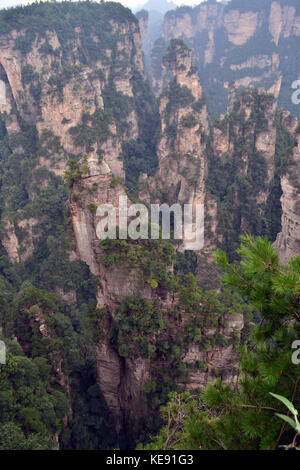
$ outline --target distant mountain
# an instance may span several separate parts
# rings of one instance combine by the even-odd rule
[[[146,4],[142,4],[133,9],[134,13],[142,9],[144,10],[151,11],[156,11],[164,15],[167,11],[172,10],[177,8],[177,5],[172,2],[173,1],[168,2],[167,0],[148,0]]]

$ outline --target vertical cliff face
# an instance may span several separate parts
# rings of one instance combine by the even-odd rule
[[[141,278],[135,271],[131,272],[128,265],[123,266],[117,263],[110,266],[103,262],[106,253],[101,246],[96,230],[100,219],[96,214],[96,208],[102,204],[109,204],[118,209],[120,197],[127,197],[125,190],[119,180],[114,177],[108,166],[102,160],[87,177],[82,176],[73,184],[70,202],[70,208],[77,256],[88,265],[92,273],[99,278],[99,286],[97,294],[97,306],[100,313],[99,322],[96,327],[94,351],[97,374],[97,382],[115,422],[116,430],[132,436],[144,412],[142,406],[143,401],[142,386],[150,378],[148,361],[140,357],[136,357],[132,360],[119,354],[118,350],[111,340],[110,335],[117,309],[127,296],[138,295],[147,298],[152,298],[150,286],[145,287]],[[129,424],[130,419],[133,424],[131,431]]]
[[[143,10],[136,14],[137,19],[138,17],[140,31],[143,49],[145,46],[145,40],[147,35],[149,23],[149,15],[147,11]]]
[[[205,196],[204,176],[206,166],[204,152],[206,145],[206,139],[209,129],[208,114],[197,70],[192,63],[191,52],[182,41],[173,40],[165,56],[164,61],[172,75],[171,81],[160,97],[159,108],[161,119],[161,135],[157,148],[159,165],[156,174],[148,180],[145,175],[140,181],[141,197],[159,203],[166,202],[171,205],[175,203],[204,204]]]
[[[282,210],[282,228],[276,239],[275,246],[279,254],[282,261],[286,261],[291,257],[300,253],[300,214],[299,191],[300,183],[299,179],[300,161],[300,148],[299,125],[296,119],[290,119],[290,116],[286,116],[286,124],[291,132],[296,133],[296,145],[293,150],[293,163],[288,171],[282,176],[281,180],[282,194],[281,198]]]
[[[195,64],[199,69],[203,88],[209,99],[215,117],[225,110],[226,97],[230,82],[234,80],[237,87],[244,88],[250,86],[261,87],[278,98],[280,105],[299,116],[299,110],[291,101],[291,85],[299,76],[299,67],[293,63],[292,57],[296,57],[299,40],[300,13],[298,1],[292,0],[283,4],[276,1],[257,2],[245,5],[244,0],[230,1],[226,6],[219,3],[203,3],[193,8],[183,7],[166,13],[160,36],[153,48],[152,69],[152,77],[155,90],[160,92],[165,80],[166,71],[162,63],[159,51],[162,47],[167,48],[169,41],[173,38],[182,38],[192,50]]]
[[[24,154],[35,151],[37,159],[35,172],[45,168],[59,176],[63,176],[68,159],[73,158],[78,159],[85,154],[89,177],[99,173],[99,161],[105,174],[108,167],[114,176],[125,182],[125,172],[122,157],[122,146],[124,142],[135,141],[139,135],[137,103],[141,94],[140,88],[145,80],[138,24],[134,17],[120,12],[118,23],[108,12],[104,25],[101,31],[95,26],[90,28],[83,22],[69,31],[69,37],[64,38],[62,33],[44,30],[37,34],[31,34],[30,30],[12,30],[1,36],[1,74],[3,89],[0,110],[6,135],[13,154]],[[4,213],[2,217],[6,229],[3,240],[12,260],[17,260],[19,251],[24,260],[32,251],[26,240],[21,243],[14,232],[19,229],[31,230],[35,223],[34,218],[28,218],[26,222],[21,214],[14,223],[13,228]],[[27,142],[23,135],[30,126],[33,141]],[[28,198],[32,200],[35,196],[33,189],[28,182]],[[7,199],[7,213],[10,208]],[[151,115],[151,102],[148,109]]]
[[[124,188],[112,175],[108,168],[104,169],[102,163],[92,175],[79,177],[72,186],[70,205],[77,255],[89,265],[90,269],[99,279],[97,298],[98,309],[93,322],[95,360],[97,372],[97,382],[113,417],[118,432],[124,432],[127,438],[132,439],[140,432],[141,426],[151,426],[152,419],[146,425],[147,417],[158,405],[151,402],[151,393],[155,392],[159,400],[164,400],[171,384],[190,389],[200,388],[221,376],[224,382],[231,384],[236,382],[238,354],[236,347],[244,324],[242,315],[237,312],[232,316],[218,314],[217,310],[207,313],[209,299],[203,297],[192,277],[186,286],[179,284],[174,276],[172,267],[175,261],[175,253],[171,243],[164,241],[139,240],[135,241],[116,240],[100,242],[95,231],[100,220],[94,209],[101,204],[109,203],[118,208],[120,196],[125,197]],[[79,169],[85,163],[79,161]],[[184,301],[184,294],[189,299]]]
[[[240,170],[242,174],[247,175],[251,167],[251,159],[260,156],[262,160],[262,164],[265,168],[265,178],[263,186],[255,185],[255,198],[258,203],[266,202],[270,189],[270,184],[274,177],[275,169],[276,129],[276,103],[273,96],[260,92],[247,90],[233,102],[229,101],[228,114],[216,121],[214,125],[212,145],[215,156],[221,159],[226,153],[232,159],[236,158],[236,154],[239,148],[243,147],[239,164],[241,165]]]
[[[91,32],[88,36],[90,50],[86,44],[86,32],[80,27],[75,28],[72,42],[62,45],[55,32],[47,32],[45,38],[37,35],[30,46],[30,50],[24,52],[16,47],[16,42],[24,40],[22,32],[12,31],[5,39],[1,60],[2,70],[7,79],[7,103],[1,105],[1,112],[6,113],[15,124],[8,128],[9,135],[19,131],[20,127],[17,117],[37,127],[37,135],[44,145],[51,153],[51,169],[62,175],[68,155],[79,155],[87,150],[90,160],[104,154],[115,175],[124,178],[123,164],[118,160],[122,139],[118,134],[117,126],[123,124],[112,116],[108,126],[102,131],[104,135],[85,135],[85,131],[92,134],[91,127],[92,122],[96,134],[95,125],[100,125],[106,111],[110,106],[109,97],[110,80],[114,74],[112,85],[128,107],[127,127],[122,137],[126,139],[136,138],[138,133],[136,112],[132,104],[133,86],[131,79],[133,68],[144,77],[138,25],[134,22],[120,25],[111,20],[110,25],[111,33],[115,39],[114,44],[101,52],[102,58],[93,55],[93,47],[99,52],[97,45],[101,39]],[[41,163],[49,167],[47,157],[40,152]],[[122,61],[113,57],[113,47],[117,50],[120,57],[126,57]],[[60,141],[57,149],[50,148],[51,140]],[[12,109],[15,104],[19,117]]]
[[[274,242],[281,229],[281,214],[285,212],[284,203],[286,196],[282,195],[282,208],[280,202],[283,188],[289,178],[289,174],[297,165],[297,148],[295,142],[297,119],[292,117],[289,113],[277,109],[274,97],[258,90],[246,90],[235,101],[233,88],[230,96],[227,114],[216,121],[213,128],[209,160],[208,178],[206,184],[207,189],[218,201],[216,234],[218,241],[227,251],[232,253],[239,243],[239,234],[247,232],[257,235],[266,235]],[[297,251],[295,246],[287,256],[296,255]],[[290,244],[296,243],[297,237],[295,232],[290,237],[294,240]],[[284,215],[282,221],[287,219]],[[275,246],[280,246],[278,241]]]

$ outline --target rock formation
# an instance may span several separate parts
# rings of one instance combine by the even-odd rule
[[[166,13],[159,38],[153,47],[152,68],[152,78],[154,89],[159,95],[165,83],[166,71],[162,63],[162,54],[158,53],[158,46],[164,44],[163,49],[167,48],[169,41],[173,38],[182,38],[192,50],[195,63],[200,72],[202,84],[211,104],[211,108],[216,116],[225,110],[226,95],[231,81],[234,80],[237,88],[244,88],[249,86],[260,87],[273,94],[278,98],[281,106],[299,116],[299,109],[291,101],[291,84],[300,77],[299,68],[293,64],[293,59],[297,54],[300,32],[299,28],[300,20],[300,13],[298,1],[291,0],[282,5],[277,0],[270,0],[266,2],[257,2],[245,5],[245,1],[237,0],[224,5],[220,2],[204,2],[194,8],[188,7],[181,7]],[[289,54],[285,53],[288,47]]]
[[[93,325],[93,346],[98,384],[119,431],[134,439],[151,410],[157,409],[161,402],[151,403],[151,390],[163,400],[174,387],[199,388],[220,377],[227,383],[234,384],[237,378],[238,346],[244,323],[243,316],[221,300],[200,291],[194,277],[182,274],[180,283],[174,274],[176,254],[173,246],[164,240],[100,241],[97,236],[98,206],[105,203],[118,207],[119,198],[128,195],[127,183],[138,182],[138,198],[149,203],[205,204],[205,243],[203,252],[196,254],[198,265],[194,271],[199,281],[207,280],[209,289],[219,282],[208,278],[208,268],[214,270],[211,252],[220,245],[232,255],[237,246],[239,234],[249,230],[256,235],[267,234],[277,238],[276,246],[284,260],[299,250],[299,211],[297,182],[281,161],[284,149],[279,141],[279,129],[284,130],[297,170],[299,166],[299,137],[296,120],[282,110],[277,117],[275,99],[261,91],[247,91],[236,99],[232,87],[227,113],[211,125],[198,71],[193,62],[191,50],[180,40],[173,40],[164,57],[165,74],[158,109],[148,85],[144,68],[138,20],[122,6],[95,5],[95,24],[91,26],[89,17],[68,24],[66,38],[59,28],[50,30],[15,27],[0,35],[0,138],[5,178],[1,182],[1,243],[11,262],[31,268],[52,254],[51,288],[66,304],[78,301],[75,288],[57,281],[56,263],[64,256],[64,263],[80,261],[97,280],[97,310],[91,314]],[[214,64],[220,28],[232,46],[243,47],[258,33],[262,19],[259,11],[241,12],[223,6],[206,4],[196,8],[197,21],[192,20],[189,11],[168,15],[163,30],[166,41],[174,35],[192,39],[198,26],[203,33],[208,32],[207,48],[199,52],[195,63]],[[286,10],[273,2],[269,29],[277,45],[282,38],[298,35],[298,19],[295,8]],[[253,68],[263,70],[274,67],[278,79],[278,57],[266,55],[245,57],[232,70]],[[274,202],[280,199],[280,177],[282,189],[282,229],[270,214]],[[72,240],[65,240],[67,222],[72,233]],[[175,246],[184,258],[185,244]],[[53,257],[54,243],[62,244]],[[161,126],[158,138],[155,134],[157,123]],[[298,146],[291,143],[296,135]],[[50,205],[47,191],[52,191]],[[131,194],[130,205],[135,201]]]

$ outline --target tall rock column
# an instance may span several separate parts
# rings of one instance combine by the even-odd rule
[[[172,78],[169,84],[160,97],[159,108],[161,119],[161,134],[157,148],[159,166],[155,176],[148,178],[144,174],[140,180],[140,197],[152,203],[167,203],[171,205],[175,203],[190,204],[194,207],[198,204],[204,204],[205,196],[205,186],[204,182],[206,169],[204,152],[206,147],[206,138],[209,128],[208,114],[197,70],[193,65],[191,52],[181,40],[172,40],[169,48],[164,58],[164,62],[171,72]]]

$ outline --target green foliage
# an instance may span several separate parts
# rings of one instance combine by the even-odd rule
[[[167,50],[167,44],[164,38],[158,38],[155,42],[152,49],[151,54],[151,62],[152,76],[157,80],[161,78],[162,68],[162,64],[163,58]],[[154,86],[154,90],[157,91],[155,88]]]
[[[163,64],[169,68],[176,63],[179,58],[185,57],[188,52],[190,52],[188,47],[186,45],[183,40],[179,39],[171,39],[168,49],[163,58]]]
[[[33,43],[36,37],[36,35],[34,31],[30,30],[23,35],[16,38],[15,44],[14,48],[20,51],[24,55],[30,52]]]
[[[63,417],[56,408],[56,401],[54,393],[55,383],[51,374],[51,367],[48,363],[46,358],[31,359],[25,356],[20,347],[18,353],[10,353],[11,346],[9,342],[7,364],[1,367],[0,376],[0,398],[2,411],[0,415],[1,429],[1,441],[0,448],[4,450],[27,449],[36,450],[51,449],[55,443],[51,442],[51,436],[61,429]],[[62,395],[68,410],[66,397]]]
[[[68,160],[67,164],[67,168],[64,173],[64,179],[67,183],[70,189],[73,185],[81,176],[81,172],[78,163],[74,158]]]
[[[174,263],[175,257],[175,252],[171,243],[165,240],[138,240],[134,241],[128,240],[115,240],[107,239],[100,242],[101,247],[105,253],[102,259],[103,264],[107,267],[116,264],[127,264],[130,270],[139,270],[142,274],[142,281],[150,285],[154,288],[158,286],[174,289],[174,277],[168,268]]]
[[[33,65],[28,64],[24,66],[22,70],[22,82],[23,86],[30,83],[35,79],[36,75],[32,66]]]
[[[293,418],[293,420],[290,416],[284,415],[277,413],[276,414],[279,418],[288,423],[296,433],[292,443],[288,445],[283,446],[283,448],[287,450],[288,449],[300,450],[300,447],[296,447],[298,438],[299,438],[300,434],[300,424],[298,420],[298,412],[294,407],[293,403],[284,397],[283,396],[271,393],[272,396],[283,403],[288,409],[288,411],[292,414]]]
[[[260,311],[264,319],[264,324],[257,329],[257,335],[262,337],[273,336],[286,317],[290,319],[297,318],[299,311],[299,300],[297,296],[297,292],[299,279],[299,258],[296,257],[290,261],[288,266],[284,268],[279,265],[278,254],[274,251],[273,247],[266,237],[255,240],[251,236],[247,235],[242,237],[243,243],[238,251],[241,258],[245,260],[240,266],[234,268],[229,265],[225,253],[217,252],[217,258],[220,264],[225,267],[229,274],[225,277],[224,282],[236,288],[241,294],[246,296],[251,299],[251,303]]]
[[[53,48],[50,43],[46,40],[39,49],[39,53],[43,55],[44,56],[50,55],[51,54],[55,54],[55,52]]]
[[[285,126],[280,112],[277,112],[276,119],[276,124],[277,136],[275,154],[275,162],[277,174],[280,176],[285,173],[291,168],[292,172],[293,158],[293,150],[297,143],[288,130]]]
[[[170,140],[170,143],[173,144],[176,137],[177,131],[177,124],[171,118],[176,115],[179,108],[184,108],[194,103],[195,99],[192,94],[189,88],[185,86],[180,86],[174,78],[169,84],[168,88],[164,91],[163,96],[165,96],[168,100],[167,104],[164,111],[164,118],[166,122],[166,129],[165,131]],[[187,128],[196,121],[188,115],[187,122],[188,123]],[[182,124],[185,125],[185,120],[183,120]]]
[[[92,203],[88,205],[88,210],[89,208],[90,212],[95,213],[97,210],[97,205],[93,203]]]
[[[116,124],[118,127],[120,132],[123,132],[128,126],[127,120],[129,112],[133,109],[133,105],[132,98],[117,91],[114,84],[111,82],[103,91],[103,97],[105,109],[109,112],[114,119]]]
[[[52,74],[48,80],[48,83],[51,88],[50,88],[49,92],[52,96],[57,95],[62,101],[63,97],[63,90],[66,84],[70,82],[73,77],[78,77],[82,69],[82,65],[64,64],[59,70]]]
[[[169,100],[168,104],[166,108],[165,113],[166,117],[171,113],[175,111],[180,107],[185,107],[193,103],[195,100],[190,90],[185,86],[181,86],[177,83],[175,79],[171,81],[167,90],[165,93]]]
[[[196,118],[193,113],[189,113],[183,116],[182,117],[180,123],[183,127],[191,128],[196,126],[198,123],[197,119]]]
[[[141,173],[145,173],[149,175],[153,175],[158,165],[158,161],[156,152],[156,148],[158,140],[160,127],[160,120],[155,99],[149,85],[144,79],[139,72],[135,70],[131,80],[134,96],[134,105],[137,113],[139,134],[136,140],[123,143],[122,149],[122,153],[126,175],[126,185],[132,194],[136,196],[138,189],[138,178]]]
[[[100,144],[107,140],[110,135],[109,125],[112,121],[112,116],[110,112],[107,112],[100,109],[97,109],[93,115],[83,114],[82,119],[82,123],[70,129],[70,134],[72,135],[75,146],[84,147],[87,152],[91,152],[93,149],[93,144],[98,143]]]
[[[18,36],[14,47],[19,50],[24,54],[28,53],[31,49],[34,40],[37,34],[41,37],[47,37],[47,32],[53,30],[57,32],[59,40],[63,48],[68,49],[70,42],[76,38],[75,28],[80,27],[85,31],[91,33],[95,33],[101,43],[109,47],[114,44],[114,39],[112,34],[112,20],[120,24],[137,23],[136,17],[127,9],[118,4],[111,2],[100,4],[92,2],[79,2],[73,3],[65,1],[59,3],[53,2],[42,2],[37,4],[0,11],[0,34],[6,34],[15,28],[17,31],[26,30],[23,37]]]
[[[111,178],[111,182],[110,184],[112,188],[114,188],[121,184],[121,179],[117,177],[113,177]]]
[[[191,273],[195,274],[196,273],[197,261],[197,256],[195,252],[193,251],[185,251],[184,253],[178,252],[176,254],[176,262],[174,268],[175,274],[186,274]]]
[[[153,301],[132,296],[126,298],[122,303],[116,314],[114,328],[117,328],[117,342],[119,354],[126,357],[133,357],[139,355],[146,356],[153,356],[155,349],[155,336],[160,334],[166,327],[162,312]]]

